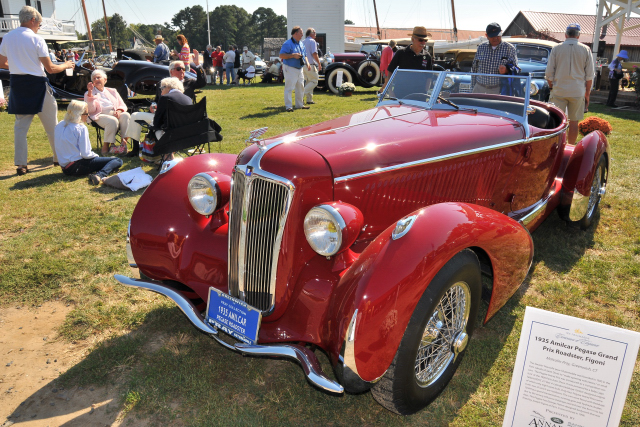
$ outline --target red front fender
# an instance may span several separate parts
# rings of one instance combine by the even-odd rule
[[[328,340],[336,346],[329,351],[334,356],[338,354],[354,311],[358,309],[354,339],[354,360],[345,362],[364,381],[373,381],[383,375],[393,359],[411,316],[420,298],[435,275],[453,256],[465,248],[480,249],[486,253],[491,261],[494,274],[493,292],[486,319],[493,315],[517,289],[527,274],[533,255],[533,242],[527,230],[517,222],[498,212],[476,205],[465,203],[444,203],[427,207],[413,213],[417,217],[408,233],[395,241],[391,237],[395,224],[384,231],[365,249],[358,259],[343,276],[335,290],[329,318],[335,321],[330,332],[333,336]]]
[[[589,196],[594,173],[599,160],[603,153],[607,153],[607,161],[610,161],[608,141],[603,133],[599,131],[595,131],[586,136],[575,146],[567,146],[565,149],[565,157],[568,157],[567,165],[563,177],[563,191],[572,194],[575,189],[585,196]]]

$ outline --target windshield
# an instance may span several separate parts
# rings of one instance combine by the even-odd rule
[[[550,48],[546,47],[524,44],[513,43],[515,48],[516,48],[518,60],[527,60],[539,62],[547,64],[548,60],[550,51]]]
[[[392,75],[390,80],[380,98],[378,105],[405,104],[430,109],[463,110],[479,113],[486,113],[500,115],[524,123],[526,116],[525,112],[528,107],[530,94],[525,88],[531,88],[531,76],[503,75],[494,75],[473,73],[406,70],[397,69]],[[467,89],[462,89],[463,83]]]
[[[360,49],[360,51],[366,53],[364,54],[369,54],[373,53],[375,54],[378,50],[378,44],[363,44]]]

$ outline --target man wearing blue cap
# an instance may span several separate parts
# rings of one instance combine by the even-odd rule
[[[615,102],[618,92],[620,79],[623,77],[622,66],[622,60],[628,60],[628,55],[626,50],[621,50],[616,56],[615,60],[609,65],[609,77],[610,87],[608,99],[606,105],[611,107],[616,108]]]
[[[486,27],[486,36],[488,41],[479,45],[472,64],[472,72],[486,74],[506,74],[507,70],[506,65],[510,63],[518,67],[517,54],[515,47],[509,43],[502,41],[502,31],[499,23],[493,22]],[[492,77],[482,76],[478,77],[472,76],[473,93],[500,94],[500,79],[496,77]]]
[[[590,93],[594,76],[594,66],[591,50],[585,45],[578,42],[581,28],[579,24],[574,23],[568,26],[565,33],[565,41],[561,44],[555,46],[551,51],[545,74],[546,79],[551,89],[551,93],[549,101],[567,113],[569,121],[568,143],[575,144],[578,133],[578,123],[584,116],[584,112],[588,108]]]

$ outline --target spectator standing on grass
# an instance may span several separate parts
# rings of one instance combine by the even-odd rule
[[[316,37],[316,31],[312,28],[308,28],[306,32],[306,37],[303,43],[305,48],[307,62],[312,66],[309,68],[303,67],[303,72],[305,80],[304,95],[307,104],[316,104],[313,100],[313,91],[318,84],[319,76],[319,72],[321,69],[321,63],[318,54],[318,45],[315,39]]]
[[[212,53],[213,49],[211,45],[206,45],[206,49],[203,53],[203,66],[206,74],[210,79],[210,83],[216,83],[213,80],[215,73],[214,68],[213,70]]]
[[[390,75],[389,71],[387,69],[394,55],[397,50],[397,44],[395,40],[390,40],[387,47],[382,50],[380,62],[380,69],[382,73],[384,82],[386,82]]]
[[[286,41],[281,48],[279,56],[283,63],[283,69],[285,81],[284,99],[286,112],[293,112],[292,97],[292,93],[295,89],[295,109],[309,109],[310,107],[303,105],[304,84],[303,67],[312,68],[307,60],[304,44],[301,41],[304,34],[300,26],[294,26],[291,32],[291,38]]]
[[[594,76],[594,66],[591,50],[585,45],[578,42],[581,28],[579,24],[575,23],[566,27],[565,40],[562,44],[556,45],[551,51],[546,69],[545,76],[551,90],[549,102],[556,105],[562,110],[567,112],[569,122],[568,143],[574,145],[577,139],[579,121],[583,119],[584,113],[588,108],[590,93]]]
[[[479,45],[472,64],[472,72],[484,74],[507,74],[507,69],[506,65],[510,63],[518,67],[517,54],[515,47],[509,43],[502,41],[502,31],[500,25],[496,22],[489,24],[486,28],[486,36],[489,40]],[[500,79],[496,77],[481,76],[476,78],[475,75],[472,79],[474,93],[500,94]]]
[[[242,66],[242,70],[246,71],[250,66],[254,66],[255,68],[255,55],[250,51],[249,51],[247,46],[243,46],[243,52],[241,55]]]
[[[57,123],[57,103],[49,86],[45,68],[51,75],[76,67],[72,61],[60,64],[54,64],[49,57],[47,45],[44,39],[36,34],[42,23],[42,16],[35,8],[28,6],[23,6],[19,13],[20,26],[4,35],[0,48],[0,68],[9,68],[10,78],[11,95],[9,99],[8,114],[15,114],[14,137],[14,162],[17,167],[16,171],[19,176],[28,173],[28,153],[27,134],[34,115],[38,115],[47,135],[53,155],[54,166],[58,166],[58,160],[55,149],[54,136],[54,130]]]
[[[219,79],[219,85],[223,85],[224,63],[223,59],[225,54],[221,49],[221,46],[217,46],[215,50],[211,55],[214,71],[212,84],[213,82],[215,85],[216,75]]]
[[[231,81],[235,81],[236,85],[237,83],[236,77],[240,68],[241,64],[241,54],[238,50],[238,49],[237,45],[233,45],[233,49],[235,54],[234,61],[234,77]]]
[[[155,35],[154,41],[156,44],[156,48],[154,51],[153,62],[156,63],[163,61],[169,60],[170,51],[167,45],[163,42],[164,38],[160,35]]]
[[[609,78],[610,86],[608,98],[606,105],[610,107],[617,108],[615,104],[619,88],[619,84],[620,80],[623,76],[622,67],[622,60],[628,60],[628,55],[625,50],[621,50],[616,56],[615,60],[609,65]]]
[[[121,159],[114,157],[99,157],[96,153],[92,152],[87,127],[81,122],[88,117],[88,104],[82,101],[72,100],[69,105],[65,117],[55,128],[55,147],[63,173],[70,176],[82,176],[89,175],[89,182],[95,185],[100,184],[104,178],[121,167],[124,163]]]
[[[224,55],[223,59],[225,67],[227,86],[229,86],[231,81],[235,80],[234,64],[236,56],[235,51],[232,44],[229,49]]]
[[[179,54],[179,60],[183,62],[187,68],[187,71],[189,71],[191,59],[191,50],[187,39],[184,35],[180,34],[176,36],[176,38],[181,47]]]

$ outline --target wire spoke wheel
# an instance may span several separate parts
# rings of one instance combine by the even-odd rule
[[[423,333],[415,363],[415,376],[418,383],[422,388],[434,384],[450,364],[464,348],[462,345],[466,346],[466,332],[470,309],[470,292],[469,285],[464,282],[457,282],[446,291],[429,320]]]
[[[592,216],[597,205],[601,197],[605,192],[605,187],[606,183],[603,183],[603,165],[599,164],[597,169],[592,183],[588,205],[587,210],[587,216],[590,217]]]

